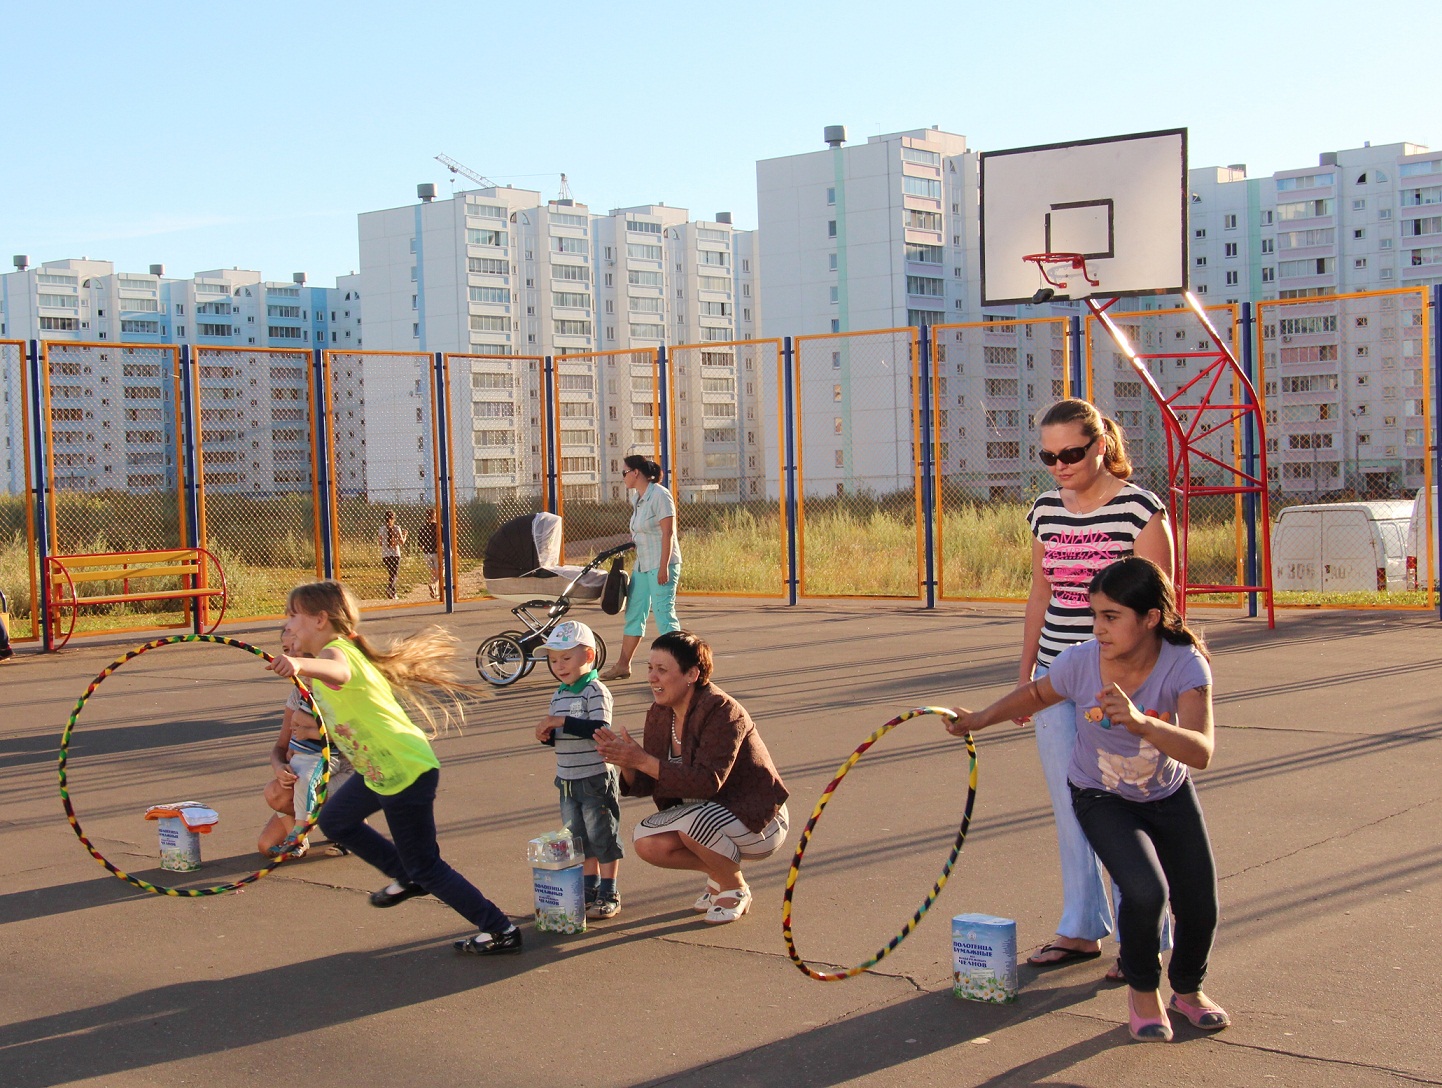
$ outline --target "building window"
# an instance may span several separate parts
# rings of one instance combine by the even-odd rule
[[[828,206],[834,206],[836,203],[836,187],[828,187],[826,190],[826,202]]]
[[[829,220],[827,226],[828,237],[833,238],[837,237],[837,220]]]
[[[1229,258],[1236,258],[1238,255],[1239,243],[1226,243],[1224,246],[1224,257]]]
[[[1234,214],[1227,214],[1223,216],[1223,228],[1229,230],[1237,228],[1237,216]]]

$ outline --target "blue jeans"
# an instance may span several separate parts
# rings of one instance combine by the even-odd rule
[[[1064,701],[1033,714],[1033,723],[1042,767],[1053,809],[1060,854],[1063,900],[1062,916],[1054,931],[1060,935],[1083,940],[1100,940],[1113,930],[1111,905],[1101,865],[1075,815],[1067,773],[1076,743],[1076,708],[1072,701]],[[1034,678],[1040,680],[1048,671],[1044,665],[1034,669]]]
[[[1202,988],[1218,920],[1217,888],[1213,856],[1205,823],[1192,783],[1188,778],[1174,794],[1156,801],[1134,801],[1106,791],[1071,787],[1076,814],[1120,890],[1118,913],[1122,970],[1129,985],[1140,991],[1153,991],[1159,987],[1163,928],[1169,902],[1175,918],[1175,945],[1167,970],[1172,990],[1189,994]]]
[[[665,586],[657,583],[657,571],[636,571],[631,577],[623,630],[623,635],[641,637],[645,635],[648,612],[654,612],[659,633],[669,633],[681,629],[675,607],[675,599],[681,568],[681,560],[673,560],[668,567],[669,578]]]
[[[397,882],[417,884],[456,911],[480,930],[496,935],[510,928],[510,920],[499,908],[441,858],[436,836],[434,806],[440,772],[432,768],[396,795],[382,795],[370,789],[360,774],[351,776],[324,804],[319,820],[323,835],[344,847]],[[394,844],[365,823],[366,818],[379,810],[384,813]]]
[[[624,850],[619,838],[620,805],[619,771],[610,765],[604,773],[573,780],[554,779],[560,794],[560,812],[564,825],[582,843],[583,857],[605,863],[618,861],[624,857]]]

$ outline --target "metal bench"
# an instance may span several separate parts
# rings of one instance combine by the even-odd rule
[[[223,570],[215,555],[202,547],[162,550],[49,556],[46,561],[49,578],[47,651],[62,648],[73,635],[78,612],[85,607],[168,600],[184,601],[188,624],[198,633],[212,632],[223,619],[227,601],[227,588]],[[132,588],[132,582],[178,577],[180,588]],[[121,592],[108,592],[97,583],[121,582]],[[84,588],[99,588],[99,592],[85,594]]]

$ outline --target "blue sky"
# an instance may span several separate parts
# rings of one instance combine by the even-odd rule
[[[0,152],[0,262],[24,252],[34,261],[86,256],[136,271],[159,261],[174,276],[227,265],[260,270],[275,280],[305,270],[320,285],[357,267],[356,213],[414,202],[416,182],[433,181],[446,196],[451,176],[432,156],[446,153],[487,177],[554,197],[564,171],[576,198],[598,211],[655,201],[687,207],[700,218],[731,210],[739,227],[755,225],[755,160],[819,148],[824,125],[846,124],[851,138],[936,125],[988,150],[1180,126],[1188,127],[1191,166],[1246,163],[1252,176],[1313,164],[1319,151],[1402,141],[1442,147],[1442,4],[1376,6],[1325,0],[1175,5],[1152,1],[1069,5],[981,2],[902,6],[847,0],[710,5],[625,1],[509,7],[473,2],[109,3],[73,0],[62,20],[42,3],[0,0],[0,27],[9,61],[3,86],[5,144]]]

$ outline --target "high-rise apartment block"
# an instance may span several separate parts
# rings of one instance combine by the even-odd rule
[[[676,479],[683,493],[730,498],[761,492],[747,464],[745,387],[731,343],[754,330],[759,319],[754,248],[750,233],[733,231],[727,214],[712,222],[692,222],[684,209],[649,204],[598,215],[571,199],[544,201],[535,191],[493,187],[360,215],[361,274],[367,349],[468,354],[477,357],[451,362],[456,487],[493,501],[542,486],[540,357],[554,356],[561,483],[569,498],[620,498],[620,458],[658,449],[657,376],[649,358],[661,345],[698,344],[707,350],[683,353],[689,364],[672,369],[678,396],[696,391],[700,415],[678,410],[678,449],[699,455],[683,462]],[[373,381],[370,390],[371,417],[378,411]]]
[[[1401,490],[1420,485],[1425,454],[1422,307],[1415,296],[1385,296],[1370,305],[1329,296],[1442,283],[1442,155],[1415,144],[1402,143],[1322,154],[1317,165],[1250,179],[1241,165],[1190,170],[1188,282],[1203,304],[1320,298],[1322,302],[1262,308],[1262,343],[1273,484],[1291,491]],[[872,137],[863,145],[845,146],[845,129],[827,129],[827,148],[757,163],[765,334],[778,335],[949,323],[986,323],[981,329],[938,329],[932,355],[944,388],[937,406],[942,473],[966,490],[985,496],[1028,488],[1035,473],[1033,414],[1058,396],[1066,351],[1060,325],[1037,321],[1079,313],[1076,303],[982,310],[979,300],[979,196],[977,158],[961,137],[928,128]],[[863,462],[845,416],[811,398],[815,416],[808,427],[808,484],[820,487],[891,489],[909,486],[907,474]],[[1093,369],[1093,397],[1132,430],[1143,457],[1164,457],[1149,393],[1125,360],[1103,348]],[[1145,352],[1172,345],[1179,353],[1206,348],[1184,316],[1126,318],[1123,325]],[[1168,393],[1192,379],[1196,367],[1182,358],[1158,364],[1155,377]],[[899,388],[892,431],[875,448],[906,443],[905,389]],[[865,372],[838,366],[835,403],[848,403]],[[1180,306],[1178,298],[1142,298],[1118,307],[1147,313]],[[886,389],[873,382],[866,394],[872,404]]]
[[[0,276],[0,339],[48,341],[53,439],[51,466],[56,485],[71,490],[143,489],[173,485],[178,471],[174,446],[175,386],[169,352],[157,350],[161,345],[190,345],[201,410],[196,422],[205,439],[206,487],[218,491],[263,495],[291,491],[310,480],[308,412],[310,350],[325,343],[330,324],[330,289],[307,286],[301,273],[290,282],[265,282],[259,272],[235,269],[202,272],[189,279],[166,278],[158,264],[145,273],[116,272],[111,262],[82,259],[47,262],[33,269],[19,257],[16,271]],[[7,454],[2,481],[10,492],[23,490],[24,459]],[[6,394],[19,388],[20,355],[17,351],[4,357]],[[19,450],[22,439],[18,412],[8,412],[7,451]]]

